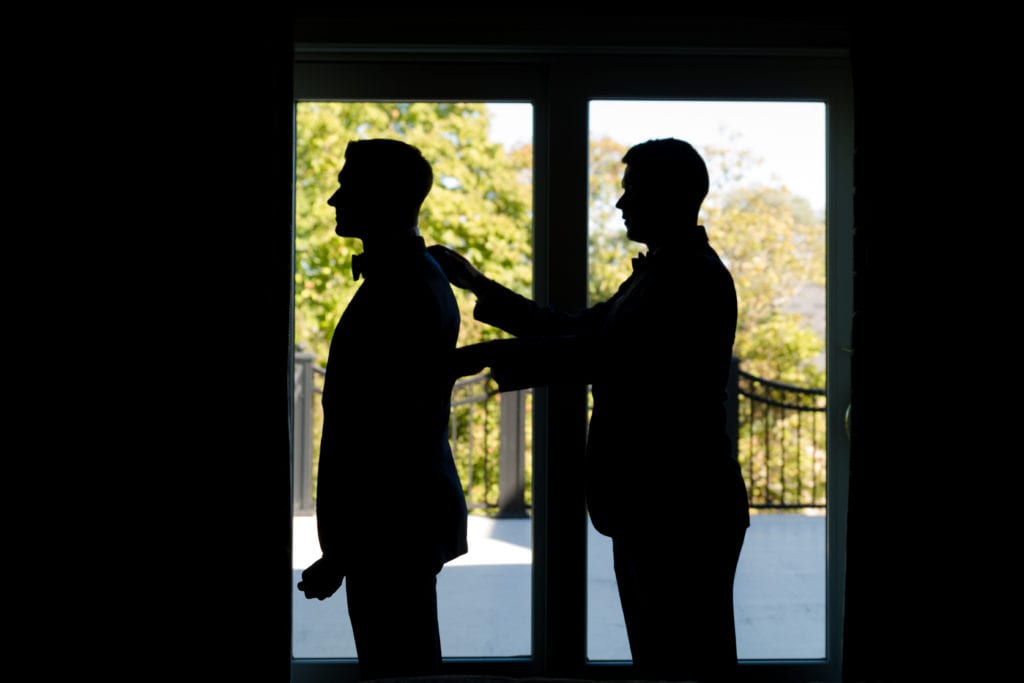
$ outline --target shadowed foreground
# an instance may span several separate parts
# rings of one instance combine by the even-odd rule
[[[737,639],[740,659],[817,659],[825,655],[825,517],[788,514],[753,515],[739,564],[735,586]],[[494,519],[470,516],[468,554],[446,565],[438,577],[438,604],[444,657],[500,657],[529,655],[531,618],[531,519]],[[294,519],[293,586],[293,653],[296,658],[356,658],[343,590],[324,602],[306,600],[294,586],[304,568],[319,556],[315,517],[301,516]],[[588,624],[588,656],[601,660],[628,660],[630,655],[612,567],[610,540],[591,529],[589,537]]]

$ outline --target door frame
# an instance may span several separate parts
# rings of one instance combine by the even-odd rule
[[[826,536],[826,657],[820,661],[741,661],[742,680],[839,680],[841,676],[849,449],[844,417],[850,399],[853,295],[853,105],[847,52],[833,49],[799,53],[754,51],[593,54],[540,52],[406,51],[396,52],[318,45],[296,45],[294,71],[295,100],[419,101],[520,101],[534,104],[534,296],[537,301],[567,311],[586,305],[588,108],[592,99],[790,100],[826,103],[826,321],[828,494]],[[495,659],[445,661],[446,672],[523,676],[554,675],[593,678],[616,678],[626,674],[621,665],[586,660],[586,506],[578,475],[586,437],[585,389],[555,388],[537,392],[534,410],[533,656],[527,660]],[[358,671],[351,661],[293,659],[293,681],[358,680]]]

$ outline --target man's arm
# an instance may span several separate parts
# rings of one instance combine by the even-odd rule
[[[475,318],[519,337],[582,335],[594,334],[600,328],[608,309],[608,303],[601,303],[576,313],[564,313],[539,304],[489,279],[460,254],[444,246],[432,245],[427,250],[437,262],[453,285],[473,292],[478,300],[474,313]]]
[[[527,337],[496,340],[461,347],[455,350],[456,366],[464,368],[472,368],[475,373],[485,367],[491,369],[491,375],[502,392],[562,383],[592,383],[595,366],[596,342],[595,337],[574,335],[563,336]]]

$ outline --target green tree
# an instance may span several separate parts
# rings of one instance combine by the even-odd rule
[[[296,106],[296,264],[295,341],[316,354],[319,364],[325,363],[330,337],[338,318],[357,288],[349,269],[350,257],[362,247],[357,241],[338,238],[334,233],[334,210],[325,203],[337,187],[337,174],[343,165],[345,148],[349,141],[380,137],[400,139],[419,148],[435,170],[435,185],[424,204],[419,227],[428,244],[439,243],[458,249],[474,262],[487,264],[489,274],[501,283],[528,296],[532,290],[532,150],[524,149],[508,155],[502,145],[489,141],[489,121],[485,105],[458,103],[387,103],[311,102]],[[473,295],[460,290],[456,292],[463,318],[460,345],[503,335],[495,329],[475,323],[472,318]]]
[[[807,199],[793,194],[785,185],[747,182],[748,172],[762,163],[749,150],[709,147],[703,150],[712,178],[712,188],[702,211],[702,220],[732,273],[737,285],[739,316],[735,353],[741,360],[746,371],[765,378],[806,387],[823,387],[825,379],[823,370],[817,362],[824,350],[824,339],[791,309],[791,303],[804,287],[825,285],[825,226],[822,218],[815,215]]]

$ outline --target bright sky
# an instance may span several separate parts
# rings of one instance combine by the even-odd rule
[[[591,133],[597,137],[607,136],[627,146],[655,138],[674,137],[688,141],[696,147],[711,145],[747,148],[763,160],[761,180],[766,181],[773,178],[786,185],[796,194],[807,198],[814,210],[823,211],[825,204],[825,104],[820,102],[647,101],[597,100],[590,104]],[[509,145],[530,141],[532,134],[532,105],[523,103],[488,105],[492,115],[492,138]]]

